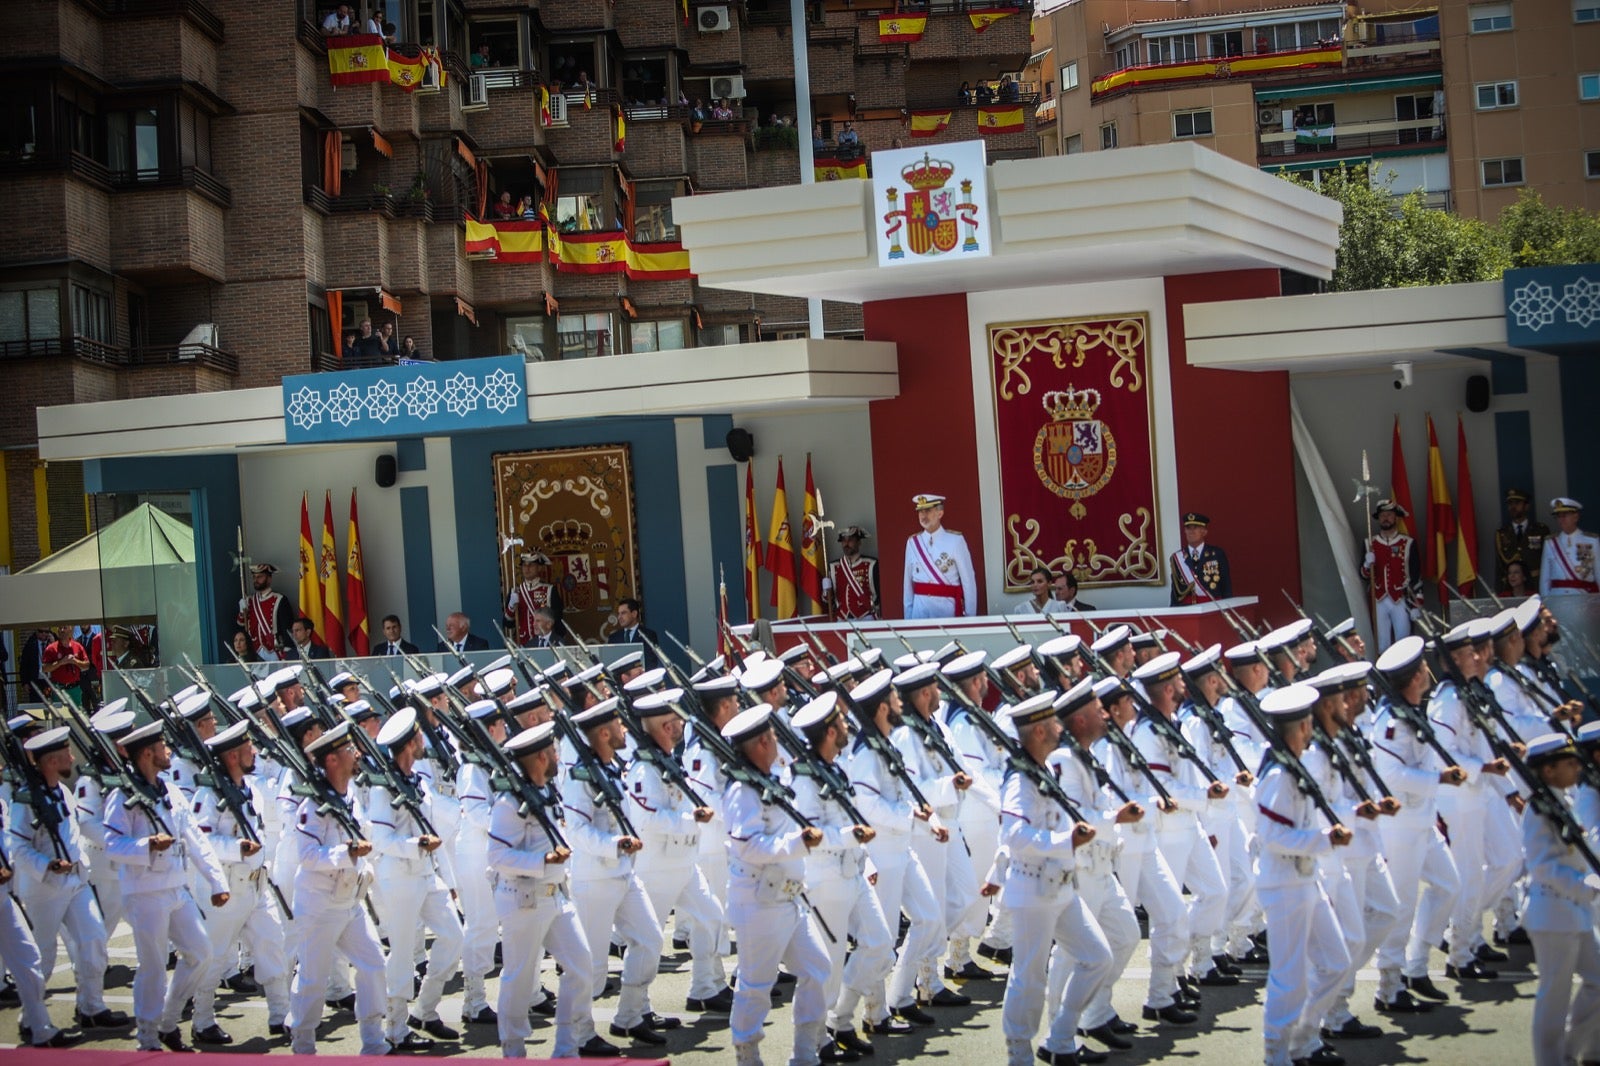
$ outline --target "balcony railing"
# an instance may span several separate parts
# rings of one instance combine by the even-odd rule
[[[208,344],[186,343],[164,346],[144,346],[130,348],[79,336],[0,342],[0,360],[50,358],[66,356],[105,366],[201,365],[232,375],[239,374],[239,361],[235,354]]]
[[[134,349],[129,354],[128,364],[134,366],[188,365],[200,365],[234,376],[239,373],[239,361],[235,354],[207,344],[184,343],[170,346],[146,346]]]
[[[231,207],[231,189],[206,170],[191,166],[175,170],[152,172],[108,172],[108,179],[112,187],[119,191],[137,191],[154,189],[183,188],[193,191],[222,207]]]
[[[1336,42],[1329,45],[1289,51],[1261,53],[1131,66],[1105,74],[1091,82],[1091,96],[1095,99],[1127,91],[1199,80],[1244,78],[1248,79],[1320,68],[1340,67],[1344,62],[1343,47]]]
[[[1413,144],[1437,144],[1442,148],[1446,142],[1445,120],[1441,117],[1410,120],[1381,120],[1337,124],[1332,126],[1262,133],[1259,138],[1259,159],[1334,157],[1351,152]]]

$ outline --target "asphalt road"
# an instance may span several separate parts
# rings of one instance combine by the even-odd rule
[[[1530,1060],[1529,1030],[1536,984],[1530,948],[1514,947],[1497,980],[1459,984],[1442,978],[1444,958],[1435,952],[1433,970],[1437,984],[1451,994],[1451,1001],[1427,1015],[1389,1019],[1371,1009],[1377,973],[1364,972],[1353,1003],[1359,1017],[1386,1030],[1382,1039],[1336,1044],[1353,1066],[1407,1063],[1522,1063]],[[1234,988],[1206,989],[1200,1024],[1187,1029],[1141,1027],[1134,1050],[1113,1054],[1109,1066],[1174,1058],[1193,1063],[1225,1063],[1235,1066],[1262,1061],[1261,1010],[1266,975],[1263,969],[1247,968],[1244,983]],[[999,1026],[1003,979],[965,983],[972,1007],[937,1011],[943,1025],[906,1036],[877,1038],[876,1063],[930,1059],[950,1064],[980,1063],[995,1066],[1004,1061],[1004,1044]],[[670,1034],[666,1049],[624,1046],[625,1054],[640,1058],[669,1057],[676,1066],[725,1066],[733,1060],[726,1018],[707,1018],[682,1012],[688,987],[689,960],[686,952],[667,955],[651,995],[656,1011],[683,1017],[685,1027]],[[265,1000],[223,993],[218,999],[219,1022],[235,1039],[231,1047],[206,1050],[288,1054],[286,1044],[267,1036]],[[125,924],[112,940],[106,999],[111,1007],[130,1013],[133,946]],[[1113,1001],[1122,1017],[1138,1022],[1148,973],[1144,942],[1117,986]],[[792,1015],[787,994],[768,1020],[763,1058],[772,1066],[786,1063],[792,1038]],[[356,1054],[360,1047],[352,1017],[343,1013],[325,1017],[318,1049],[323,1054]],[[458,1043],[439,1043],[433,1051],[439,1055],[492,1056],[499,1053],[494,1027],[470,1027]],[[51,1013],[58,1026],[71,1018],[73,975],[63,950],[50,983]],[[551,1054],[554,1024],[538,1017],[527,1051],[532,1058]],[[79,1046],[128,1050],[134,1047],[131,1029],[86,1041]],[[18,1009],[0,1008],[0,1047],[17,1040]],[[460,1019],[460,977],[452,980],[441,1015],[454,1026]],[[597,1023],[604,1034],[616,1001],[607,997],[596,1004]],[[489,992],[492,1004],[498,982],[491,976]],[[555,988],[555,974],[546,974],[546,987]]]

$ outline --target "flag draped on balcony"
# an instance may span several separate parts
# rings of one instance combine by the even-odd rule
[[[298,616],[310,620],[314,628],[321,621],[323,614],[318,554],[312,535],[307,496],[303,493],[298,552],[299,560]]]
[[[756,501],[753,477],[753,463],[747,463],[745,498],[745,594],[748,620],[753,621],[759,618],[759,572],[761,564],[761,543],[759,538],[756,509]]]
[[[797,579],[796,562],[787,510],[787,501],[782,460],[780,456],[770,522],[765,567],[774,576],[768,604],[776,609],[775,620],[790,619],[796,615],[796,591]]]
[[[340,588],[331,502],[331,489],[326,492],[319,567],[323,611],[319,635],[335,656],[344,656],[345,642],[341,588]]]
[[[1428,463],[1428,503],[1423,573],[1425,577],[1438,584],[1441,603],[1448,598],[1442,585],[1447,575],[1447,547],[1456,535],[1456,525],[1434,425],[1429,414],[1427,421],[1429,442]]]
[[[626,151],[626,123],[623,108],[619,105],[614,105],[614,149],[618,154]]]
[[[389,82],[391,78],[388,56],[381,36],[366,34],[328,38],[328,59],[331,83],[336,86]]]
[[[878,40],[883,43],[912,43],[920,40],[926,31],[927,17],[898,14],[879,15],[878,22]]]
[[[910,116],[910,136],[915,137],[927,137],[936,135],[947,128],[953,116],[953,110],[942,111],[913,111]]]
[[[1475,519],[1473,489],[1468,457],[1468,448],[1462,419],[1458,413],[1457,528],[1455,579],[1454,584],[1463,596],[1471,597],[1478,574],[1478,541]]]
[[[540,125],[547,128],[552,124],[551,96],[548,87],[540,86],[540,109],[539,113]]]
[[[969,19],[975,32],[982,33],[994,23],[1018,13],[1018,8],[1006,8],[977,12],[969,12]]]
[[[1404,509],[1406,516],[1399,519],[1397,529],[1406,535],[1416,538],[1414,522],[1416,513],[1413,507],[1408,475],[1402,449],[1399,415],[1395,416],[1393,431],[1391,466],[1391,498]]]
[[[847,160],[826,156],[817,156],[814,160],[814,177],[816,181],[830,181],[857,178],[864,179],[868,177],[867,161],[864,156],[851,158]]]
[[[811,457],[808,452],[806,462],[805,485],[800,563],[800,588],[813,602],[813,613],[822,613],[825,608],[823,597],[822,580],[825,568],[824,556],[825,550],[823,539],[825,532],[820,526],[819,499],[813,480]]]
[[[981,134],[990,135],[1019,132],[1025,128],[1024,109],[1019,103],[1005,105],[983,106],[978,107],[978,129]]]
[[[347,532],[346,592],[345,598],[348,617],[349,654],[363,657],[370,655],[370,625],[365,593],[363,557],[360,539],[356,492],[353,488],[350,500],[349,520]]]

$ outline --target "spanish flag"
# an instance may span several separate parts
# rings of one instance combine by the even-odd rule
[[[541,85],[540,92],[540,109],[539,116],[541,126],[547,128],[553,123],[549,88]]]
[[[676,243],[641,244],[637,245],[629,243],[626,248],[625,272],[629,278],[637,280],[679,280],[691,278],[693,274],[690,268],[689,253]]]
[[[796,617],[796,587],[797,583],[796,562],[787,514],[787,503],[782,460],[780,456],[764,567],[774,576],[768,604],[776,609],[775,619],[781,620]]]
[[[977,12],[969,12],[969,19],[975,32],[981,33],[994,23],[1017,13],[1017,8],[1008,8]]]
[[[627,253],[625,241],[621,234],[614,232],[592,232],[588,233],[571,233],[562,235],[559,245],[553,245],[550,252],[560,271],[591,274],[621,272],[625,269]]]
[[[943,111],[912,111],[910,118],[910,136],[915,137],[927,137],[936,135],[947,128],[952,118],[953,112],[949,110]]]
[[[1402,448],[1399,416],[1396,414],[1393,429],[1391,463],[1391,497],[1404,511],[1406,517],[1399,518],[1397,526],[1400,532],[1408,536],[1415,537],[1412,524],[1413,517],[1416,513],[1413,507],[1408,475]]]
[[[810,453],[807,453],[800,562],[800,587],[813,602],[814,613],[822,613],[825,609],[822,586],[822,578],[826,566],[823,539],[823,531],[819,525],[820,517],[820,503],[813,479]]]
[[[330,491],[325,494],[325,509],[319,565],[319,576],[322,589],[323,608],[322,623],[317,632],[334,656],[343,656],[345,652],[342,597],[339,580]]]
[[[298,553],[299,565],[298,616],[311,620],[314,627],[323,617],[321,594],[322,588],[319,577],[318,554],[312,537],[307,498],[303,492]]]
[[[981,106],[978,110],[978,129],[980,134],[991,135],[1020,132],[1025,128],[1024,111],[1023,106],[1009,104],[993,106]]]
[[[420,53],[415,56],[408,56],[392,51],[387,51],[386,55],[390,81],[404,91],[411,92],[422,82],[427,64],[426,56]]]
[[[624,153],[626,149],[626,124],[623,110],[620,105],[615,105],[614,110],[615,133],[614,144],[614,150],[618,153]]]
[[[855,178],[864,179],[868,177],[866,159],[858,158],[846,161],[818,156],[814,162],[814,176],[816,181],[831,181]]]
[[[1448,545],[1456,536],[1455,516],[1450,498],[1435,428],[1430,414],[1427,419],[1429,441],[1428,462],[1428,500],[1426,534],[1424,549],[1424,576],[1438,583],[1441,602],[1446,599],[1442,584],[1446,578]]]
[[[331,83],[336,86],[384,82],[392,80],[388,57],[381,36],[364,34],[329,38],[328,57]]]
[[[355,489],[351,496],[347,539],[346,600],[349,617],[348,631],[350,654],[365,657],[370,655],[369,617],[365,597],[364,574]]]
[[[756,511],[756,501],[753,477],[753,464],[747,462],[745,498],[745,550],[744,554],[747,619],[753,622],[759,618],[759,573],[761,562],[761,544],[758,531]]]
[[[911,15],[892,14],[878,16],[878,31],[879,41],[885,43],[912,43],[920,40],[925,33],[927,20],[925,15]]]

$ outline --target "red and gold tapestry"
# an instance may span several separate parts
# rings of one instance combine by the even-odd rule
[[[523,552],[542,552],[551,559],[550,581],[559,588],[564,604],[564,622],[588,642],[603,641],[616,626],[617,600],[640,596],[637,536],[630,449],[625,443],[577,448],[499,454],[494,457],[494,478],[501,549],[499,560],[503,605],[519,580],[518,559]]]
[[[1143,313],[1107,317],[989,326],[988,350],[994,390],[1007,592],[1026,591],[1030,571],[1041,565],[1075,572],[1085,585],[1160,584],[1164,581],[1159,537],[1149,376],[1148,323]]]

